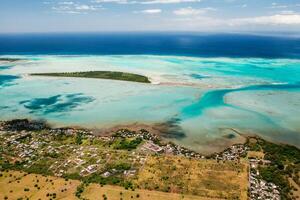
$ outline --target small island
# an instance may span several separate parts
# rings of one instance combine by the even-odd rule
[[[0,61],[9,62],[14,62],[22,60],[23,59],[15,58],[8,58],[0,57]]]
[[[125,81],[137,82],[144,83],[151,83],[148,77],[142,75],[130,73],[123,72],[107,71],[90,71],[86,72],[72,72],[52,73],[34,73],[30,75],[35,76],[44,76],[63,77],[69,77],[88,78],[107,79]]]

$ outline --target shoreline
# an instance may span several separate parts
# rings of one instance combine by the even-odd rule
[[[146,131],[154,137],[156,137],[163,143],[169,143],[171,144],[195,153],[210,157],[212,155],[224,152],[232,146],[236,145],[245,144],[250,137],[261,137],[255,134],[242,134],[239,130],[232,128],[228,128],[228,130],[232,130],[240,136],[237,140],[233,140],[225,137],[216,139],[212,141],[208,142],[206,146],[210,146],[212,144],[218,144],[217,147],[212,148],[202,152],[193,150],[193,149],[180,144],[173,139],[172,132],[172,125],[165,123],[155,123],[151,124],[139,123],[124,124],[103,128],[88,128],[76,125],[72,126],[54,126],[46,121],[42,120],[20,119],[14,119],[10,120],[0,120],[0,126],[3,124],[8,124],[12,127],[16,126],[16,127],[20,126],[20,131],[25,130],[34,130],[32,131],[41,130],[64,130],[83,131],[87,133],[96,137],[110,137],[116,133],[120,131],[129,131],[135,133]],[[18,128],[9,128],[6,130],[13,130],[18,131]]]
[[[113,132],[105,136],[95,136],[92,130],[76,128],[53,128],[44,121],[30,121],[26,119],[17,119],[10,121],[0,121],[0,135],[3,151],[2,155],[4,159],[0,164],[0,171],[11,170],[23,171],[29,173],[46,175],[81,181],[83,188],[93,183],[104,185],[115,185],[122,186],[126,189],[148,189],[157,191],[174,192],[170,189],[166,190],[164,186],[170,185],[169,178],[177,182],[177,176],[170,175],[179,173],[183,181],[187,181],[176,193],[182,191],[186,194],[192,194],[194,190],[184,190],[190,186],[186,185],[190,180],[189,173],[195,169],[199,177],[199,184],[205,183],[208,177],[212,173],[219,178],[209,180],[221,184],[225,172],[230,180],[232,178],[242,181],[242,186],[238,184],[237,196],[245,197],[249,194],[253,200],[258,196],[263,197],[273,196],[277,198],[289,196],[293,188],[288,184],[289,177],[298,184],[298,172],[300,149],[294,146],[289,145],[272,143],[257,136],[247,136],[245,142],[232,145],[222,151],[205,156],[202,154],[164,140],[142,128],[138,132],[122,128]],[[148,173],[153,173],[151,174],[159,179],[143,179]],[[166,172],[169,176],[166,181],[163,177]],[[203,193],[199,192],[194,194],[202,197]],[[199,171],[209,174],[200,176]],[[230,190],[228,199],[232,199],[232,194]],[[241,134],[239,130],[233,129],[237,134]],[[158,181],[162,187],[155,187]],[[285,165],[293,170],[285,170]],[[149,187],[143,183],[153,183]],[[219,189],[212,189],[213,192]],[[156,174],[157,170],[161,174]]]

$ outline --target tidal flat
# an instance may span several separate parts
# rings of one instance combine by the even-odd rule
[[[205,153],[217,151],[242,140],[242,135],[257,135],[275,142],[287,143],[299,147],[300,135],[300,119],[296,112],[300,109],[300,60],[294,59],[231,58],[204,58],[176,56],[129,55],[115,56],[43,56],[5,56],[5,58],[18,59],[17,62],[0,61],[0,98],[1,120],[7,120],[17,118],[45,119],[55,126],[68,126],[73,125],[102,130],[121,125],[140,124],[153,125],[154,129],[158,125],[165,127],[161,133],[170,140],[193,150]],[[117,71],[136,74],[142,74],[148,77],[152,84],[145,84],[112,80],[30,76],[33,73],[48,73],[77,72],[79,71]]]

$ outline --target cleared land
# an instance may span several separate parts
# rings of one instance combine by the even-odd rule
[[[247,177],[247,163],[243,161],[241,163],[229,162],[219,163],[214,160],[191,160],[183,157],[165,156],[164,157],[158,156],[154,156],[148,158],[143,170],[141,170],[135,183],[138,187],[150,190],[158,190],[166,192],[170,192],[195,195],[207,198],[232,199],[247,199],[247,188],[248,184]]]
[[[0,183],[0,199],[27,199],[27,198],[36,200],[41,199],[51,199],[74,200],[78,199],[75,195],[77,187],[80,185],[80,182],[75,180],[68,180],[51,176],[44,176],[36,174],[30,174],[14,171],[1,172]],[[167,193],[155,191],[141,190],[126,190],[122,187],[114,186],[101,186],[97,184],[92,184],[87,186],[81,196],[83,198],[93,200],[101,200],[105,197],[110,200],[130,199],[149,200],[163,199],[166,200],[179,200],[183,199],[188,200],[214,200],[190,195],[186,195]]]
[[[76,189],[80,182],[75,180],[67,181],[63,179],[49,176],[45,176],[34,174],[29,174],[21,172],[15,171],[9,171],[7,172],[1,172],[0,183],[0,199],[28,199],[26,198],[33,199],[54,199],[54,195],[56,199],[64,199],[68,200],[77,199],[75,196]]]
[[[185,195],[172,193],[168,193],[156,191],[153,191],[137,189],[133,191],[131,190],[125,190],[124,188],[115,186],[105,186],[101,187],[100,185],[95,184],[91,184],[91,185],[87,187],[82,195],[83,198],[90,199],[101,199],[105,196],[110,200],[120,200],[121,198],[125,200],[127,199],[146,200],[214,200],[210,198],[206,198],[190,195]]]
[[[130,73],[123,72],[105,71],[91,71],[87,72],[74,72],[54,73],[34,73],[30,75],[37,76],[44,76],[63,77],[69,77],[88,78],[107,79],[125,81],[137,82],[144,83],[151,83],[148,77],[142,75]]]
[[[264,155],[265,156],[263,152],[255,151],[248,151],[247,157],[250,158],[264,159]]]

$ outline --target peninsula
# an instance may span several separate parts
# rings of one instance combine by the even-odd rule
[[[151,83],[148,77],[142,75],[130,73],[123,72],[107,71],[90,71],[86,72],[72,72],[52,73],[34,73],[29,75],[36,76],[43,76],[62,77],[69,77],[88,78],[107,79],[125,81],[137,82],[144,83]]]

